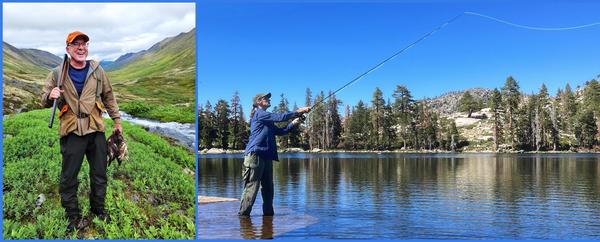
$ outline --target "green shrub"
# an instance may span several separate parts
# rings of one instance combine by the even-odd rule
[[[193,169],[195,164],[193,155],[184,148],[173,146],[159,136],[146,132],[142,127],[123,122],[123,129],[129,149],[130,159],[118,167],[115,161],[108,169],[107,174],[109,178],[105,206],[111,217],[108,223],[95,219],[91,225],[79,234],[73,233],[67,236],[65,232],[67,223],[64,210],[61,206],[58,186],[62,159],[60,153],[57,121],[52,129],[48,129],[47,122],[50,116],[50,110],[38,110],[5,117],[3,129],[3,163],[3,239],[75,239],[79,236],[89,239],[194,239],[195,201],[194,176],[182,172],[184,168]],[[80,207],[84,216],[88,216],[89,206],[89,168],[85,159],[78,177],[80,183],[78,194]],[[46,199],[39,208],[35,206],[39,194],[44,194]],[[112,121],[106,120],[108,130],[112,130]],[[191,212],[181,213],[182,210]]]

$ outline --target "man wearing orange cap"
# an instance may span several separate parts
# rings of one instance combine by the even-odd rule
[[[53,69],[47,77],[42,96],[42,104],[46,107],[52,107],[53,101],[57,99],[57,106],[60,111],[59,115],[60,125],[59,129],[60,139],[60,149],[62,156],[62,165],[59,189],[62,205],[65,209],[69,223],[66,230],[82,229],[89,223],[89,219],[82,219],[77,197],[78,182],[77,178],[85,155],[88,161],[90,170],[90,201],[91,213],[103,220],[109,219],[104,206],[107,183],[107,147],[105,135],[105,125],[102,118],[102,113],[106,110],[114,122],[114,129],[121,131],[119,109],[113,94],[113,89],[104,71],[96,61],[86,60],[88,53],[89,36],[81,32],[76,31],[68,34],[66,41],[66,51],[70,57],[68,62],[68,72],[61,75],[62,66]],[[64,76],[62,85],[57,88],[57,80],[60,76]]]

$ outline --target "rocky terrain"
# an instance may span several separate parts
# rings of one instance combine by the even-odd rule
[[[434,109],[439,113],[443,115],[449,115],[453,113],[458,112],[458,104],[465,91],[469,91],[472,96],[478,101],[485,103],[491,95],[492,89],[478,88],[465,89],[467,90],[459,91],[449,92],[436,97],[431,98],[427,98],[419,101],[424,102],[428,107]]]

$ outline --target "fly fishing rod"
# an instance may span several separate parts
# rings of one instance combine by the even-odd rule
[[[600,22],[576,26],[568,27],[538,27],[519,24],[514,23],[504,20],[486,15],[474,12],[470,12],[466,11],[459,14],[435,28],[418,39],[382,61],[356,77],[324,98],[316,102],[310,107],[311,111],[316,106],[323,103],[328,99],[337,93],[354,83],[361,79],[365,76],[383,66],[387,62],[393,59],[404,52],[433,34],[438,31],[442,29],[459,18],[465,15],[470,15],[485,18],[514,27],[532,30],[545,31],[560,31],[577,29],[600,25]],[[307,118],[303,115],[301,116],[302,122]]]
[[[363,78],[365,76],[383,66],[387,62],[393,59],[404,52],[425,39],[436,32],[442,29],[452,22],[456,20],[460,17],[465,14],[464,12],[459,14],[435,28],[421,37],[405,47],[395,53],[389,57],[378,63],[366,71],[359,75],[324,98],[314,103],[310,108],[311,112],[314,107],[320,104],[324,103],[324,101],[328,99],[347,87]],[[303,122],[306,118],[306,116],[302,115],[300,117]]]

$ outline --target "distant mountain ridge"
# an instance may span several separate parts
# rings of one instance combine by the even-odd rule
[[[3,41],[3,55],[2,59],[3,71],[2,75],[3,81],[3,113],[5,114],[26,111],[34,109],[41,108],[39,101],[43,84],[51,68],[58,66],[62,60],[61,58],[45,51],[33,49],[20,49]]]
[[[195,84],[196,50],[195,27],[187,32],[181,33],[176,36],[166,38],[158,42],[146,50],[134,53],[129,53],[120,57],[113,63],[107,63],[109,76],[116,87],[123,91],[121,98],[128,100],[143,100],[148,102],[172,104],[188,106],[195,103]]]
[[[180,38],[187,33],[181,33],[174,37],[168,37],[156,43],[146,50],[142,50],[137,52],[132,52],[122,55],[113,61],[101,61],[100,63],[105,70],[109,71],[116,70],[133,61],[137,60],[147,54],[155,53],[160,50],[166,45],[168,46],[169,42],[174,40]],[[193,33],[196,29],[192,29],[189,33]]]
[[[118,69],[123,66],[127,64],[148,52],[147,50],[143,50],[138,52],[132,53],[128,53],[121,56],[114,61],[101,61],[100,63],[102,66],[106,71],[110,71]]]
[[[21,61],[26,62],[33,65],[40,66],[49,69],[53,68],[59,65],[62,59],[59,57],[49,52],[41,50],[35,49],[20,49],[13,46],[3,41],[3,55],[7,54],[12,57],[20,60]]]
[[[33,63],[38,64],[41,66],[51,69],[61,64],[62,58],[55,55],[49,52],[41,50],[35,49],[22,49],[22,51],[32,58],[30,59]]]

